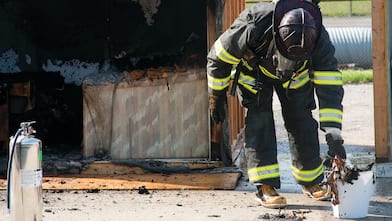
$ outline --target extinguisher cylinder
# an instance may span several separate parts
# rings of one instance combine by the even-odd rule
[[[12,165],[11,179],[11,196],[10,215],[11,221],[42,221],[42,209],[43,211],[42,192],[42,144],[40,140],[33,137],[23,137],[16,143],[15,148],[14,157]]]

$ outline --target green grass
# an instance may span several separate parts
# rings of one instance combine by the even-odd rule
[[[322,12],[323,16],[335,17],[350,16],[370,16],[371,14],[371,0],[354,0],[352,1],[329,1],[325,2],[321,1],[319,4],[320,8]]]
[[[345,70],[341,70],[343,78],[343,83],[346,84],[352,84],[369,83],[373,81],[373,70],[371,69],[366,69],[362,70],[358,69],[343,69]]]

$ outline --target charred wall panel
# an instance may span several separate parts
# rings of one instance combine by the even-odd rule
[[[204,62],[206,51],[206,6],[204,1],[192,1],[170,0],[166,1],[120,0],[59,0],[55,1],[43,0],[32,1],[22,0],[5,0],[0,3],[0,24],[2,28],[2,34],[0,38],[0,72],[40,71],[49,65],[62,65],[66,61],[76,60],[91,63],[97,62],[96,69],[102,68],[104,60],[117,68],[130,68],[148,66],[168,65],[183,62],[189,54],[200,54],[198,62]],[[67,65],[71,66],[76,62],[72,62]]]
[[[46,63],[48,59],[55,59],[66,60],[77,59],[89,61],[98,61],[103,58],[106,44],[105,21],[105,8],[102,1],[78,1],[74,0],[64,1],[55,1],[39,0],[35,1],[17,0],[3,1],[0,7],[1,23],[4,24],[3,29],[3,33],[0,45],[0,53],[11,50],[15,52],[19,57],[14,65],[20,68],[12,70],[27,71],[42,71],[42,64]],[[8,70],[2,70],[3,73]]]
[[[156,67],[162,65],[162,63],[171,65],[175,63],[185,65],[196,61],[188,60],[189,55],[198,55],[198,62],[204,63],[206,52],[206,7],[202,1],[162,1],[156,8],[156,13],[153,6],[142,11],[140,7],[145,7],[131,2],[127,4],[116,2],[112,7],[117,13],[112,13],[110,27],[112,54],[116,57],[118,61],[136,65],[140,67]]]

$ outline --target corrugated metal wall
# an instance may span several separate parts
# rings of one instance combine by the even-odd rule
[[[328,27],[327,30],[330,36],[330,38],[335,47],[335,56],[338,60],[338,64],[354,64],[359,67],[364,68],[372,68],[372,27]]]
[[[244,126],[244,109],[240,105],[237,97],[233,97],[229,95],[228,96],[229,117],[230,129],[229,127],[231,141],[237,138],[237,135]],[[223,30],[226,30],[236,18],[237,18],[241,11],[245,9],[245,0],[226,0],[224,11],[223,26]]]

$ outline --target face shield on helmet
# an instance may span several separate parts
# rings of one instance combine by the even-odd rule
[[[303,61],[310,58],[315,47],[320,34],[321,24],[321,13],[317,5],[305,0],[280,0],[276,5],[274,13],[273,27],[274,29],[274,38],[276,50],[273,56],[273,61],[276,68],[276,73],[279,78],[290,78],[299,67]]]

